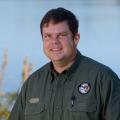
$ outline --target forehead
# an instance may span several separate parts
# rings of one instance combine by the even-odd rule
[[[64,22],[60,22],[55,24],[51,22],[49,24],[45,24],[42,29],[43,33],[43,34],[48,32],[49,33],[56,33],[65,32],[69,32],[70,31],[67,21],[62,21]]]

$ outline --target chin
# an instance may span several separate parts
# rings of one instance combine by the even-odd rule
[[[50,59],[54,62],[62,61],[64,59],[62,58],[53,58],[53,57]]]

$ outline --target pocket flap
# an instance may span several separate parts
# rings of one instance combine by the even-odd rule
[[[71,104],[69,107],[70,112],[71,111],[75,111],[88,112],[92,112],[96,111],[97,108],[95,103],[91,104],[83,103],[77,103],[72,106]]]
[[[44,108],[44,104],[39,105],[41,104],[27,104],[25,110],[25,115],[31,114],[29,115],[36,114],[43,112],[45,107]]]

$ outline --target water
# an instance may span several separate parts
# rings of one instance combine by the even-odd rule
[[[37,0],[33,1],[29,0],[22,1],[18,0],[4,1],[0,0],[0,17],[1,15],[0,24],[0,65],[2,62],[2,56],[4,48],[8,48],[9,58],[9,62],[6,70],[4,79],[3,84],[3,88],[4,92],[15,91],[21,86],[22,75],[23,63],[24,56],[28,56],[29,60],[33,65],[34,69],[32,70],[34,71],[40,67],[48,61],[44,54],[42,50],[42,41],[40,35],[39,28],[39,24],[42,17],[49,9],[59,7],[64,7],[74,12],[79,20],[80,24],[79,30],[81,35],[80,44],[79,42],[78,48],[81,52],[81,53],[107,65],[111,67],[118,75],[120,78],[120,46],[119,48],[120,42],[120,23],[119,25],[120,17],[120,4],[118,0],[100,0],[102,1],[94,0],[76,0],[72,1],[65,0],[67,1],[55,0],[52,1],[42,0],[41,1]]]

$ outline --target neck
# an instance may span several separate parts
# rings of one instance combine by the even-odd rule
[[[63,65],[53,64],[54,68],[58,73],[62,73],[63,71],[69,69],[67,68],[71,68],[69,67],[73,64],[73,60],[72,62],[65,65]]]
[[[58,62],[60,61],[54,62],[53,63],[54,68],[58,73],[62,73],[65,69],[66,70],[71,67],[71,66],[74,62],[75,61],[76,53],[75,55],[72,59],[64,61],[63,63],[63,61],[61,62],[62,61]]]

